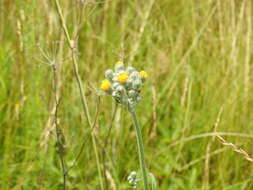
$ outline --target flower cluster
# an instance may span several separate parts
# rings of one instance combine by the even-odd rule
[[[134,171],[132,171],[128,177],[127,179],[129,183],[133,188],[133,189],[137,189],[137,184],[139,180],[138,181],[137,173]]]
[[[101,90],[107,94],[111,95],[116,101],[116,102],[124,105],[128,108],[132,108],[136,106],[135,105],[139,103],[142,98],[140,94],[140,89],[148,76],[148,74],[144,71],[137,72],[132,66],[125,67],[123,63],[122,62],[118,62],[115,66],[114,70],[109,69],[105,71],[105,75],[106,79],[102,81],[100,88],[100,90]]]

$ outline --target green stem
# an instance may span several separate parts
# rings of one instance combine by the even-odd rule
[[[148,180],[147,173],[145,165],[144,152],[144,148],[142,136],[141,130],[137,119],[136,114],[134,109],[129,109],[129,111],[131,115],[135,128],[135,130],[137,134],[137,141],[138,147],[139,161],[142,173],[142,175],[144,186],[144,190],[148,190]]]

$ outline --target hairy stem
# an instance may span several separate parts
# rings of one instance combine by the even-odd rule
[[[141,129],[138,122],[135,111],[134,109],[129,109],[129,111],[131,115],[134,125],[137,136],[138,151],[139,157],[139,161],[141,169],[142,175],[144,186],[144,190],[148,190],[148,180],[146,168],[145,163],[144,152],[144,148],[142,136]]]

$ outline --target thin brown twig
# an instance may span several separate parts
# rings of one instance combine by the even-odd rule
[[[219,135],[226,136],[231,136],[240,137],[249,138],[253,138],[253,135],[249,134],[242,133],[226,132],[212,132],[208,133],[204,133],[187,137],[183,139],[174,141],[169,144],[169,147],[174,146],[180,144],[181,141],[186,142],[200,138],[206,137],[210,137]]]
[[[234,144],[225,140],[224,138],[219,135],[216,135],[216,137],[220,140],[223,145],[232,147],[233,151],[234,151],[244,156],[245,159],[251,162],[253,162],[253,158],[251,158],[249,154],[241,148],[240,148]]]
[[[46,65],[52,68],[54,77],[53,86],[54,86],[53,90],[54,94],[54,98],[59,97],[60,93],[59,88],[60,90],[60,81],[61,83],[59,76],[60,78],[59,64],[55,55],[58,53],[54,52],[53,51],[52,56],[49,52],[43,51],[41,47],[39,45],[38,48],[39,49],[43,59],[37,59],[37,60]],[[50,135],[55,128],[54,121],[54,117],[56,110],[57,105],[56,104],[58,100],[57,101],[53,101],[53,105],[49,114],[50,115],[46,123],[46,126],[41,136],[40,141],[40,147],[44,147],[45,151],[47,149],[48,143],[47,143],[49,135]],[[56,66],[58,70],[56,73]]]

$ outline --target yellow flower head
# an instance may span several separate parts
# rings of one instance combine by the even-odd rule
[[[142,78],[147,78],[148,76],[147,72],[143,71],[139,71],[141,72],[139,73]]]
[[[117,80],[121,83],[126,83],[129,77],[128,74],[124,73],[122,73],[117,76]]]
[[[111,82],[110,84],[109,80],[106,79],[102,81],[101,84],[100,88],[101,90],[106,91],[110,89],[111,85]]]
[[[15,106],[16,109],[19,109],[20,108],[20,104],[18,103],[16,103]]]
[[[122,65],[123,63],[123,65],[125,64],[121,61],[119,61],[115,64],[118,65]]]

